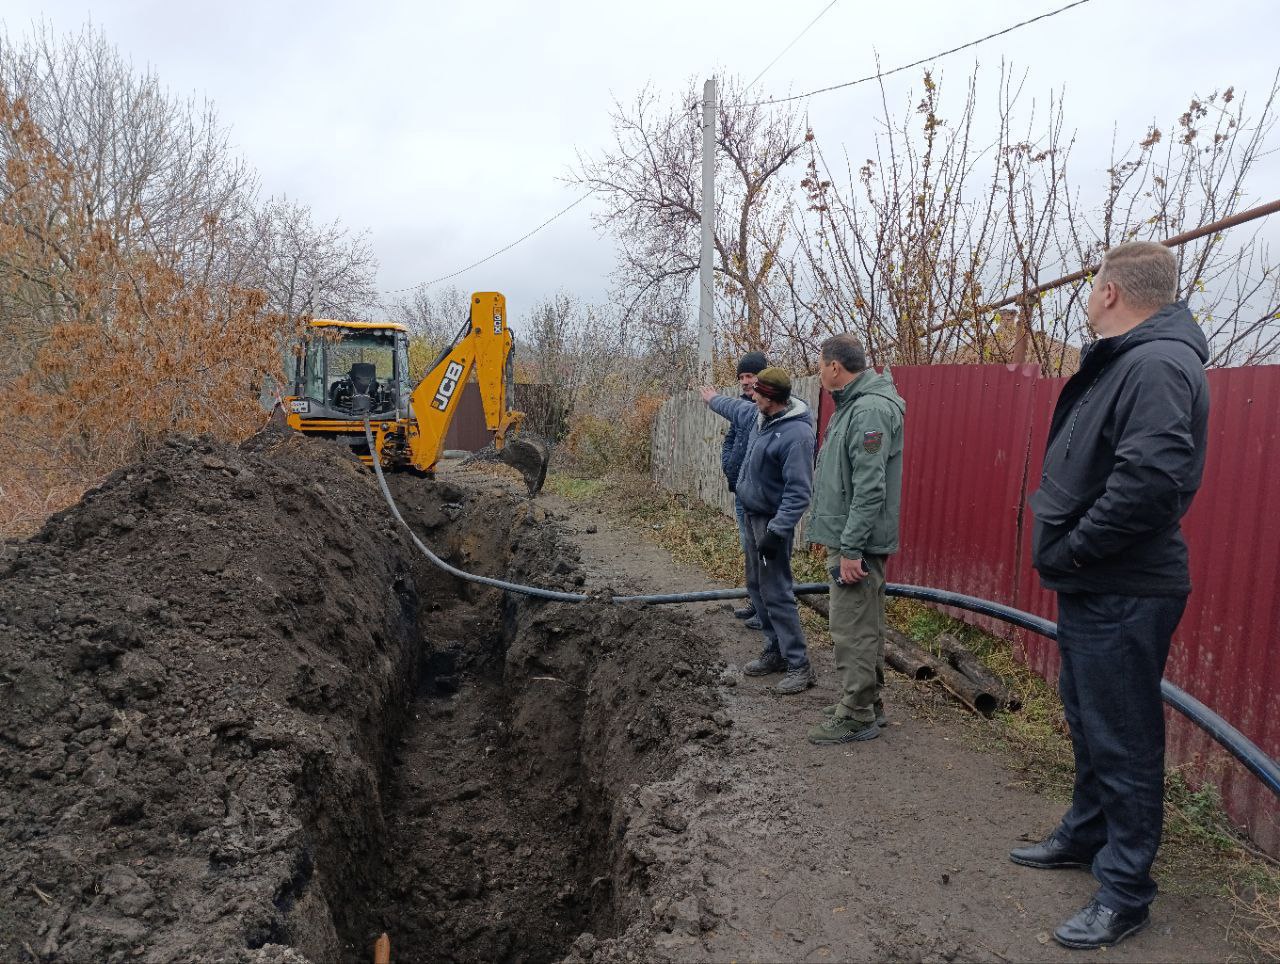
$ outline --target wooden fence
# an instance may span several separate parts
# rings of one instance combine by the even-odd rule
[[[684,392],[666,401],[654,419],[651,447],[651,473],[656,482],[668,490],[693,495],[733,518],[734,504],[721,469],[720,453],[728,422],[710,410],[697,392]],[[818,376],[806,376],[793,383],[793,394],[809,403],[817,417],[820,388]],[[722,394],[737,398],[737,389],[723,389]]]

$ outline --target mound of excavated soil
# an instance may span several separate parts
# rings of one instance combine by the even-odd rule
[[[658,860],[650,837],[676,833],[641,788],[667,774],[685,740],[715,741],[712,650],[678,615],[604,605],[548,605],[459,582],[428,566],[395,529],[372,481],[349,454],[288,435],[235,448],[176,441],[150,459],[116,474],[29,540],[0,547],[0,960],[368,960],[372,937],[387,929],[402,960],[552,959],[575,946],[624,957],[630,944],[609,939],[650,916],[645,888]],[[443,555],[464,568],[562,588],[580,586],[583,575],[541,509],[492,482],[442,484],[401,477],[393,482],[406,519]]]

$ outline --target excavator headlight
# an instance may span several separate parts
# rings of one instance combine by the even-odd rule
[[[389,422],[381,422],[380,427],[381,431],[385,432],[389,430],[390,426]]]

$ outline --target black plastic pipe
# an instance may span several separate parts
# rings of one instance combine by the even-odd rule
[[[602,597],[533,587],[466,572],[453,566],[432,552],[417,536],[401,515],[387,485],[374,445],[369,420],[364,420],[365,434],[379,486],[393,515],[419,549],[433,564],[457,578],[519,594],[551,601],[581,603],[593,600],[618,604],[629,603],[658,605],[741,599],[749,596],[746,589],[713,590],[678,593]],[[1280,794],[1280,765],[1247,737],[1207,706],[1167,680],[1161,680],[1161,694],[1164,701],[1198,726],[1236,758],[1279,798]],[[887,583],[884,588],[887,595],[944,605],[992,617],[1054,640],[1058,637],[1056,624],[1041,617],[994,602],[963,594],[921,586]],[[798,583],[792,587],[796,595],[824,594],[830,591],[827,583]]]

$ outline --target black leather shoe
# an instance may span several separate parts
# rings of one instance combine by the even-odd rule
[[[748,603],[745,607],[734,609],[733,614],[735,618],[744,620],[755,616],[756,610],[752,604]]]
[[[1101,904],[1095,899],[1070,919],[1055,930],[1053,936],[1059,944],[1072,949],[1095,949],[1114,945],[1140,931],[1150,922],[1149,910],[1144,908],[1139,912],[1121,914]]]
[[[1041,842],[1032,846],[1014,849],[1009,855],[1012,862],[1021,865],[1041,869],[1087,868],[1092,864],[1092,856],[1079,853],[1069,850],[1054,833]]]

